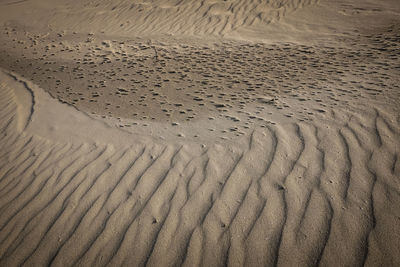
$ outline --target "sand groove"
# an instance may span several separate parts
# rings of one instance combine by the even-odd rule
[[[65,266],[70,265],[150,265],[174,266],[178,265],[247,266],[271,265],[288,266],[334,265],[351,266],[372,265],[376,262],[383,262],[387,265],[396,265],[400,260],[392,244],[398,244],[398,207],[400,193],[399,176],[400,128],[397,122],[390,119],[382,108],[375,107],[364,112],[346,112],[339,109],[329,113],[334,123],[327,128],[323,121],[289,123],[255,129],[245,140],[246,146],[232,145],[227,147],[216,144],[210,147],[188,144],[139,143],[119,150],[111,144],[71,143],[56,143],[17,127],[18,109],[12,87],[19,85],[14,80],[0,90],[1,132],[0,205],[0,266],[39,265]],[[392,226],[393,235],[381,235],[388,223]]]

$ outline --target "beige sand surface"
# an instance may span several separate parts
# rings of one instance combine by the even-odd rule
[[[267,1],[172,0],[104,1],[0,0],[0,266],[324,266],[400,266],[400,2],[392,0],[344,1],[311,0]]]

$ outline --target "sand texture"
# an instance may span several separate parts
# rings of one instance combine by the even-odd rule
[[[400,266],[400,18],[400,4],[396,1],[325,1],[188,0],[128,1],[5,0],[0,4],[0,266]]]

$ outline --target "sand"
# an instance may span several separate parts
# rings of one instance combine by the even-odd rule
[[[360,266],[400,266],[400,30],[400,4],[393,0],[345,1],[259,1],[251,0],[229,1],[160,0],[156,1],[89,1],[43,0],[21,1],[3,0],[0,6],[0,266]]]

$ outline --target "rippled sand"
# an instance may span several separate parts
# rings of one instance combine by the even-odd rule
[[[343,1],[337,4],[324,1],[149,1],[50,1],[0,1],[0,266],[104,266],[317,266],[400,266],[400,55],[399,5],[394,1]]]

